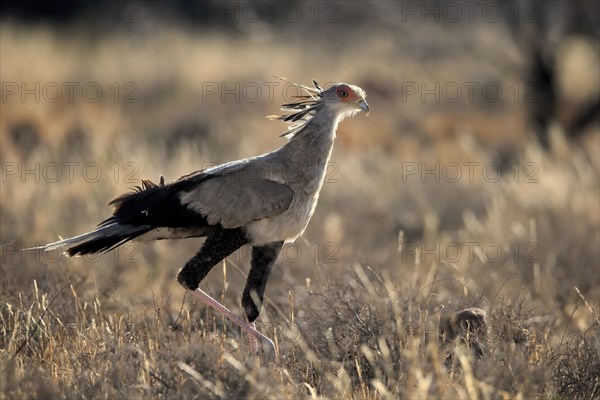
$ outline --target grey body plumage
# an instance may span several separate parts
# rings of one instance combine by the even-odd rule
[[[364,90],[352,85],[337,84],[324,91],[315,83],[315,87],[300,86],[308,95],[299,96],[299,101],[284,105],[282,109],[293,113],[276,118],[294,123],[285,135],[290,139],[284,146],[267,154],[224,164],[188,175],[168,184],[145,181],[137,191],[120,196],[111,202],[115,209],[113,216],[102,222],[96,230],[89,233],[43,246],[44,250],[61,249],[71,256],[111,250],[129,240],[156,240],[206,236],[207,240],[199,251],[178,274],[178,282],[193,291],[214,265],[246,243],[253,246],[251,270],[243,297],[243,305],[250,322],[258,316],[268,276],[283,244],[294,240],[304,232],[315,209],[334,142],[338,123],[343,119],[360,111],[368,111]]]

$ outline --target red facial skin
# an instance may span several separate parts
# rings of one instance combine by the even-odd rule
[[[355,102],[359,100],[360,100],[358,96],[356,94],[349,86],[345,85],[341,85],[336,89],[336,93],[339,99],[344,102]],[[343,94],[345,93],[347,94],[344,98]]]

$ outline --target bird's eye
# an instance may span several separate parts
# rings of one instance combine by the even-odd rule
[[[340,92],[340,97],[345,98],[347,98],[349,94],[348,93],[347,91],[343,90],[341,91]]]

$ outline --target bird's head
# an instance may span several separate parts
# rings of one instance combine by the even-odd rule
[[[364,90],[357,86],[343,83],[339,83],[322,92],[323,101],[328,108],[335,113],[342,119],[352,116],[361,111],[369,112],[369,106],[365,100],[366,94]]]
[[[281,135],[290,137],[303,128],[312,118],[318,111],[323,110],[329,112],[331,116],[340,121],[345,118],[352,116],[361,111],[369,112],[369,106],[365,100],[366,94],[364,90],[357,86],[343,83],[336,84],[326,89],[321,88],[317,82],[313,81],[314,87],[302,85],[280,78],[285,81],[292,83],[304,91],[305,95],[294,96],[298,101],[282,105],[282,111],[292,112],[290,114],[281,116],[277,115],[267,116],[271,119],[277,119],[292,123],[287,132]]]

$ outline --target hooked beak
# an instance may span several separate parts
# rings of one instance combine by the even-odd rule
[[[356,104],[360,109],[368,113],[369,113],[369,106],[365,100],[364,98],[357,103]]]

